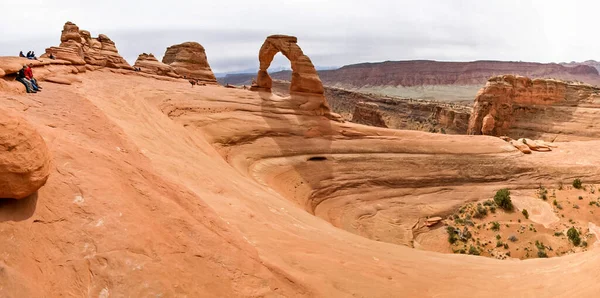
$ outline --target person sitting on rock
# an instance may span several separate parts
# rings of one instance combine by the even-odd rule
[[[193,79],[190,79],[189,82],[192,86],[193,88],[197,83],[197,81]]]
[[[25,86],[27,93],[36,93],[30,81],[26,78],[25,73],[25,71],[27,67],[27,65],[24,65],[22,69],[18,71],[16,78],[17,81],[21,82]]]
[[[33,60],[37,60],[37,56],[36,58],[35,55],[34,51],[30,51],[29,53],[28,51],[27,58]]]
[[[54,55],[52,54],[54,53],[50,53],[49,57],[51,60],[55,60],[56,59]]]
[[[19,56],[20,57],[27,57],[22,53],[24,52],[20,51]]]
[[[42,89],[38,84],[36,79],[33,77],[33,73],[32,68],[33,64],[31,62],[27,68],[26,67],[25,74],[26,78],[29,80],[36,91],[41,91],[38,89]]]

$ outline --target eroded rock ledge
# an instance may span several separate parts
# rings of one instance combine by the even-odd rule
[[[475,100],[473,111],[469,123],[468,134],[479,134],[499,136],[506,135],[512,138],[523,138],[555,140],[578,140],[600,137],[600,126],[595,121],[600,115],[600,89],[583,83],[561,81],[552,79],[530,79],[525,77],[510,75],[492,77],[479,92]]]

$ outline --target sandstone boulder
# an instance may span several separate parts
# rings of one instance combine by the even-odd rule
[[[168,47],[164,56],[162,62],[172,67],[175,72],[179,75],[198,80],[204,83],[211,84],[217,84],[216,78],[209,65],[204,47],[198,43],[194,42],[186,42],[181,44],[175,45]]]
[[[527,154],[531,154],[532,152],[530,148],[525,144],[521,142],[514,140],[509,141],[510,144],[519,150],[523,153]]]
[[[7,198],[22,199],[34,193],[44,185],[49,175],[50,163],[50,155],[46,145],[43,139],[39,134],[30,124],[20,117],[12,113],[5,110],[0,110],[0,198]]]
[[[148,54],[144,53],[139,55],[133,67],[140,68],[141,72],[163,76],[167,76],[177,78],[182,77],[177,74],[171,66],[163,63],[157,60],[153,54]]]

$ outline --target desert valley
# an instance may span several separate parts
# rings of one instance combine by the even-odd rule
[[[258,72],[216,77],[210,65],[211,59],[201,40],[171,45],[162,53],[141,53],[133,65],[121,56],[113,39],[66,22],[57,41],[38,58],[0,56],[0,188],[0,278],[0,297],[561,297],[595,297],[599,291],[600,248],[600,78],[598,62],[548,63],[488,61],[456,62],[413,60],[354,64],[318,72],[299,38],[272,34],[256,49]],[[42,90],[28,94],[18,74],[29,63]],[[268,73],[275,55],[284,55],[292,70]]]

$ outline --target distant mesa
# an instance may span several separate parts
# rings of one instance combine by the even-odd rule
[[[562,81],[551,79],[531,79],[526,77],[511,75],[503,75],[490,78],[484,88],[480,90],[476,97],[467,133],[476,135],[480,134],[498,136],[508,136],[512,138],[548,139],[565,141],[572,140],[581,140],[600,137],[600,126],[596,125],[595,114],[589,112],[600,108],[600,89],[583,83]],[[587,109],[577,109],[580,105]]]
[[[163,63],[157,60],[153,54],[148,54],[144,53],[139,55],[134,65],[135,68],[139,68],[141,72],[151,74],[176,78],[180,78],[181,76],[177,74],[171,66]]]
[[[124,58],[120,56],[115,44],[108,36],[101,34],[96,38],[93,38],[89,32],[84,30],[80,30],[78,26],[71,22],[66,22],[61,35],[61,44],[57,47],[51,47],[45,50],[47,52],[40,57],[47,58],[52,54],[57,59],[65,60],[70,62],[75,65],[86,65],[122,69],[133,69]]]
[[[27,121],[16,114],[0,108],[0,148],[4,148],[7,150],[0,150],[0,198],[23,199],[33,194],[46,183],[50,170],[50,154],[45,142],[41,136]]]
[[[208,62],[204,47],[196,42],[186,42],[184,43],[175,45],[168,47],[162,61],[165,64],[170,66],[178,74],[187,78],[196,79],[205,84],[217,84],[216,78]]]

